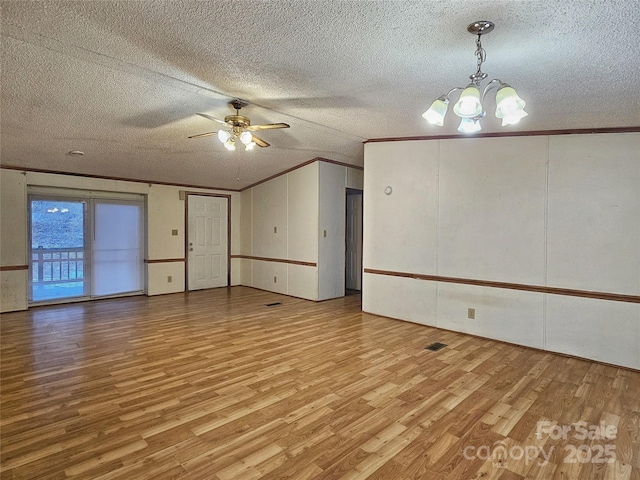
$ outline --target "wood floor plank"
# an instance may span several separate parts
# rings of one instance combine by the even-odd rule
[[[135,297],[38,308],[0,315],[0,479],[25,479],[205,479],[210,480],[291,479],[451,480],[592,479],[640,480],[640,372],[615,367],[362,313],[358,294],[323,302],[312,302],[245,287],[234,287],[153,297]],[[579,439],[576,425],[616,427],[615,438]],[[605,446],[616,455],[613,462],[594,461],[594,455]],[[433,341],[448,345],[436,353],[424,348]],[[517,458],[526,450],[533,458]]]

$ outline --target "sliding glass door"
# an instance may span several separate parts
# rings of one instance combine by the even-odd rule
[[[144,252],[142,239],[143,235],[143,206],[141,202],[123,202],[103,200],[95,200],[93,206],[94,233],[92,250],[93,254],[92,273],[92,295],[97,296],[112,295],[143,290],[143,270]]]
[[[30,195],[30,245],[31,249],[29,301],[33,303],[52,302],[137,293],[142,293],[144,286],[144,205],[142,197],[135,195],[133,199],[114,199],[98,197],[93,199],[89,191],[87,198],[50,195]]]
[[[32,196],[30,200],[31,233],[30,291],[30,301],[35,302],[87,296],[90,291],[86,282],[87,275],[86,254],[88,250],[86,202],[80,199],[51,197],[45,198]]]

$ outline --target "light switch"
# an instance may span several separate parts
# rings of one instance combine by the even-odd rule
[[[173,229],[171,234],[173,235],[171,236],[176,236],[178,235],[178,231],[177,229]]]

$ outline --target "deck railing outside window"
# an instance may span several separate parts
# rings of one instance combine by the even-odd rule
[[[84,248],[46,248],[39,247],[32,249],[32,269],[31,273],[34,286],[37,284],[50,284],[75,283],[84,279]]]

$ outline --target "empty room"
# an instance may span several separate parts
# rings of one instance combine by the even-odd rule
[[[640,480],[640,107],[638,91],[640,7],[636,1],[536,0],[241,0],[39,1],[1,0],[0,236],[0,479],[117,479]]]

